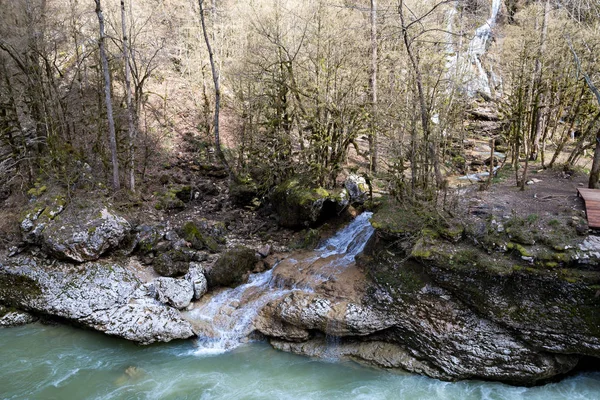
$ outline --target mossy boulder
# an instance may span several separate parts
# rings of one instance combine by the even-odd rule
[[[229,197],[234,204],[241,207],[247,206],[253,204],[254,200],[258,197],[258,188],[255,182],[251,180],[247,180],[245,181],[231,181],[229,188]]]
[[[188,186],[171,186],[166,190],[162,193],[156,193],[158,201],[154,207],[159,210],[180,210],[185,208],[185,203],[191,199],[191,188]]]
[[[204,219],[197,221],[189,221],[184,224],[179,231],[179,235],[185,240],[191,244],[192,248],[199,250],[207,250],[213,253],[215,253],[219,251],[221,245],[225,244],[225,240],[224,236],[225,232],[225,227],[222,223],[214,222],[212,223]]]
[[[345,179],[344,186],[349,196],[351,203],[357,203],[361,204],[365,202],[369,195],[370,189],[368,184],[365,178],[361,176],[355,174],[351,174]]]
[[[255,251],[243,246],[238,246],[223,253],[212,268],[206,272],[206,276],[209,288],[224,286],[234,287],[244,282],[257,263],[257,259]]]
[[[279,224],[284,227],[296,229],[313,225],[329,216],[335,215],[336,201],[335,195],[326,189],[319,187],[312,187],[302,182],[298,179],[292,179],[283,183],[276,188],[273,193],[272,198],[273,207],[279,216]]]
[[[135,228],[136,233],[137,249],[138,252],[143,255],[147,255],[154,252],[158,250],[158,245],[164,237],[166,230],[165,226],[159,225],[154,226],[148,225],[141,225]]]
[[[192,259],[191,255],[187,252],[180,249],[172,249],[165,252],[158,254],[153,263],[153,268],[159,275],[167,277],[184,276],[189,270],[189,264]]]

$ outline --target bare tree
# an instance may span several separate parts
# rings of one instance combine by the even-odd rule
[[[591,189],[596,189],[600,188],[600,129],[596,132],[593,161],[590,173],[588,187]],[[581,70],[581,62],[570,41],[568,39],[569,46],[574,57],[578,72],[582,74],[590,90],[595,96],[599,106],[600,106],[600,92],[593,82],[589,75],[585,72]]]
[[[104,77],[105,101],[106,105],[109,133],[109,145],[111,153],[111,157],[113,172],[113,180],[112,184],[115,191],[120,189],[119,173],[115,127],[112,105],[111,92],[111,84],[109,67],[105,47],[105,27],[104,18],[101,5],[101,0],[95,0],[96,6],[95,11],[97,15],[99,23],[99,29],[100,33],[99,42],[100,55]]]
[[[377,160],[378,156],[377,151],[377,80],[377,66],[378,52],[377,29],[377,4],[376,0],[370,0],[370,22],[371,30],[370,34],[371,48],[371,75],[369,80],[371,96],[371,131],[369,136],[370,154],[370,168],[372,173],[377,172]]]
[[[221,149],[219,126],[220,98],[221,100],[220,79],[219,72],[216,66],[215,59],[208,34],[204,14],[204,8],[203,6],[204,0],[198,0],[201,23],[204,37],[207,48],[209,54],[209,58],[214,85],[215,97],[214,125],[213,127],[214,131],[215,149],[217,156],[230,175],[230,178],[232,175],[232,171]]]
[[[128,128],[129,137],[128,150],[128,180],[129,188],[133,193],[136,190],[135,185],[135,140],[137,135],[134,114],[134,109],[132,101],[131,76],[131,73],[129,61],[129,49],[126,23],[125,0],[121,0],[121,19],[122,35],[123,57],[125,69],[125,80],[127,100]]]

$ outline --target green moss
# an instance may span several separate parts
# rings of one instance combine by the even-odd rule
[[[39,197],[43,195],[47,190],[47,186],[40,183],[41,182],[36,182],[33,188],[30,188],[27,192],[28,195],[32,197]]]
[[[213,237],[208,233],[203,231],[192,221],[187,221],[181,229],[182,238],[191,243],[192,247],[199,250],[206,249],[214,253],[219,251],[220,247],[217,239]]]
[[[319,242],[321,237],[321,233],[319,229],[312,229],[310,228],[302,231],[298,234],[299,238],[292,243],[290,247],[294,249],[315,249]]]
[[[510,242],[506,244],[507,248],[508,249],[517,251],[521,257],[533,257],[533,256],[525,247],[520,244],[511,242]]]
[[[314,187],[313,183],[309,182],[304,182],[297,178],[287,181],[277,186],[273,192],[271,199],[275,209],[280,218],[280,224],[287,227],[294,228],[309,226],[317,222],[323,216],[322,213],[323,206],[326,202],[335,203],[335,195],[320,187]]]
[[[3,300],[3,302],[10,306],[18,306],[26,303],[30,300],[36,298],[42,294],[42,291],[38,283],[33,279],[26,276],[13,274],[7,275],[0,275],[0,296]]]

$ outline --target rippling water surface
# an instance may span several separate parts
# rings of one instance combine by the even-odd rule
[[[183,341],[161,345],[144,347],[97,333],[63,326],[34,325],[0,330],[0,398],[15,399],[356,399],[494,399],[587,400],[600,399],[600,373],[588,373],[569,378],[558,383],[532,388],[523,388],[488,382],[470,382],[448,383],[410,374],[398,375],[359,366],[349,362],[325,362],[275,351],[263,343],[247,344],[227,353],[211,356],[197,354],[194,341]]]

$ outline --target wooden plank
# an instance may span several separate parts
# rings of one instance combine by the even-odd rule
[[[578,191],[579,196],[583,198],[586,210],[586,214],[588,221],[588,226],[591,228],[600,228],[600,190],[594,189],[579,188]]]

